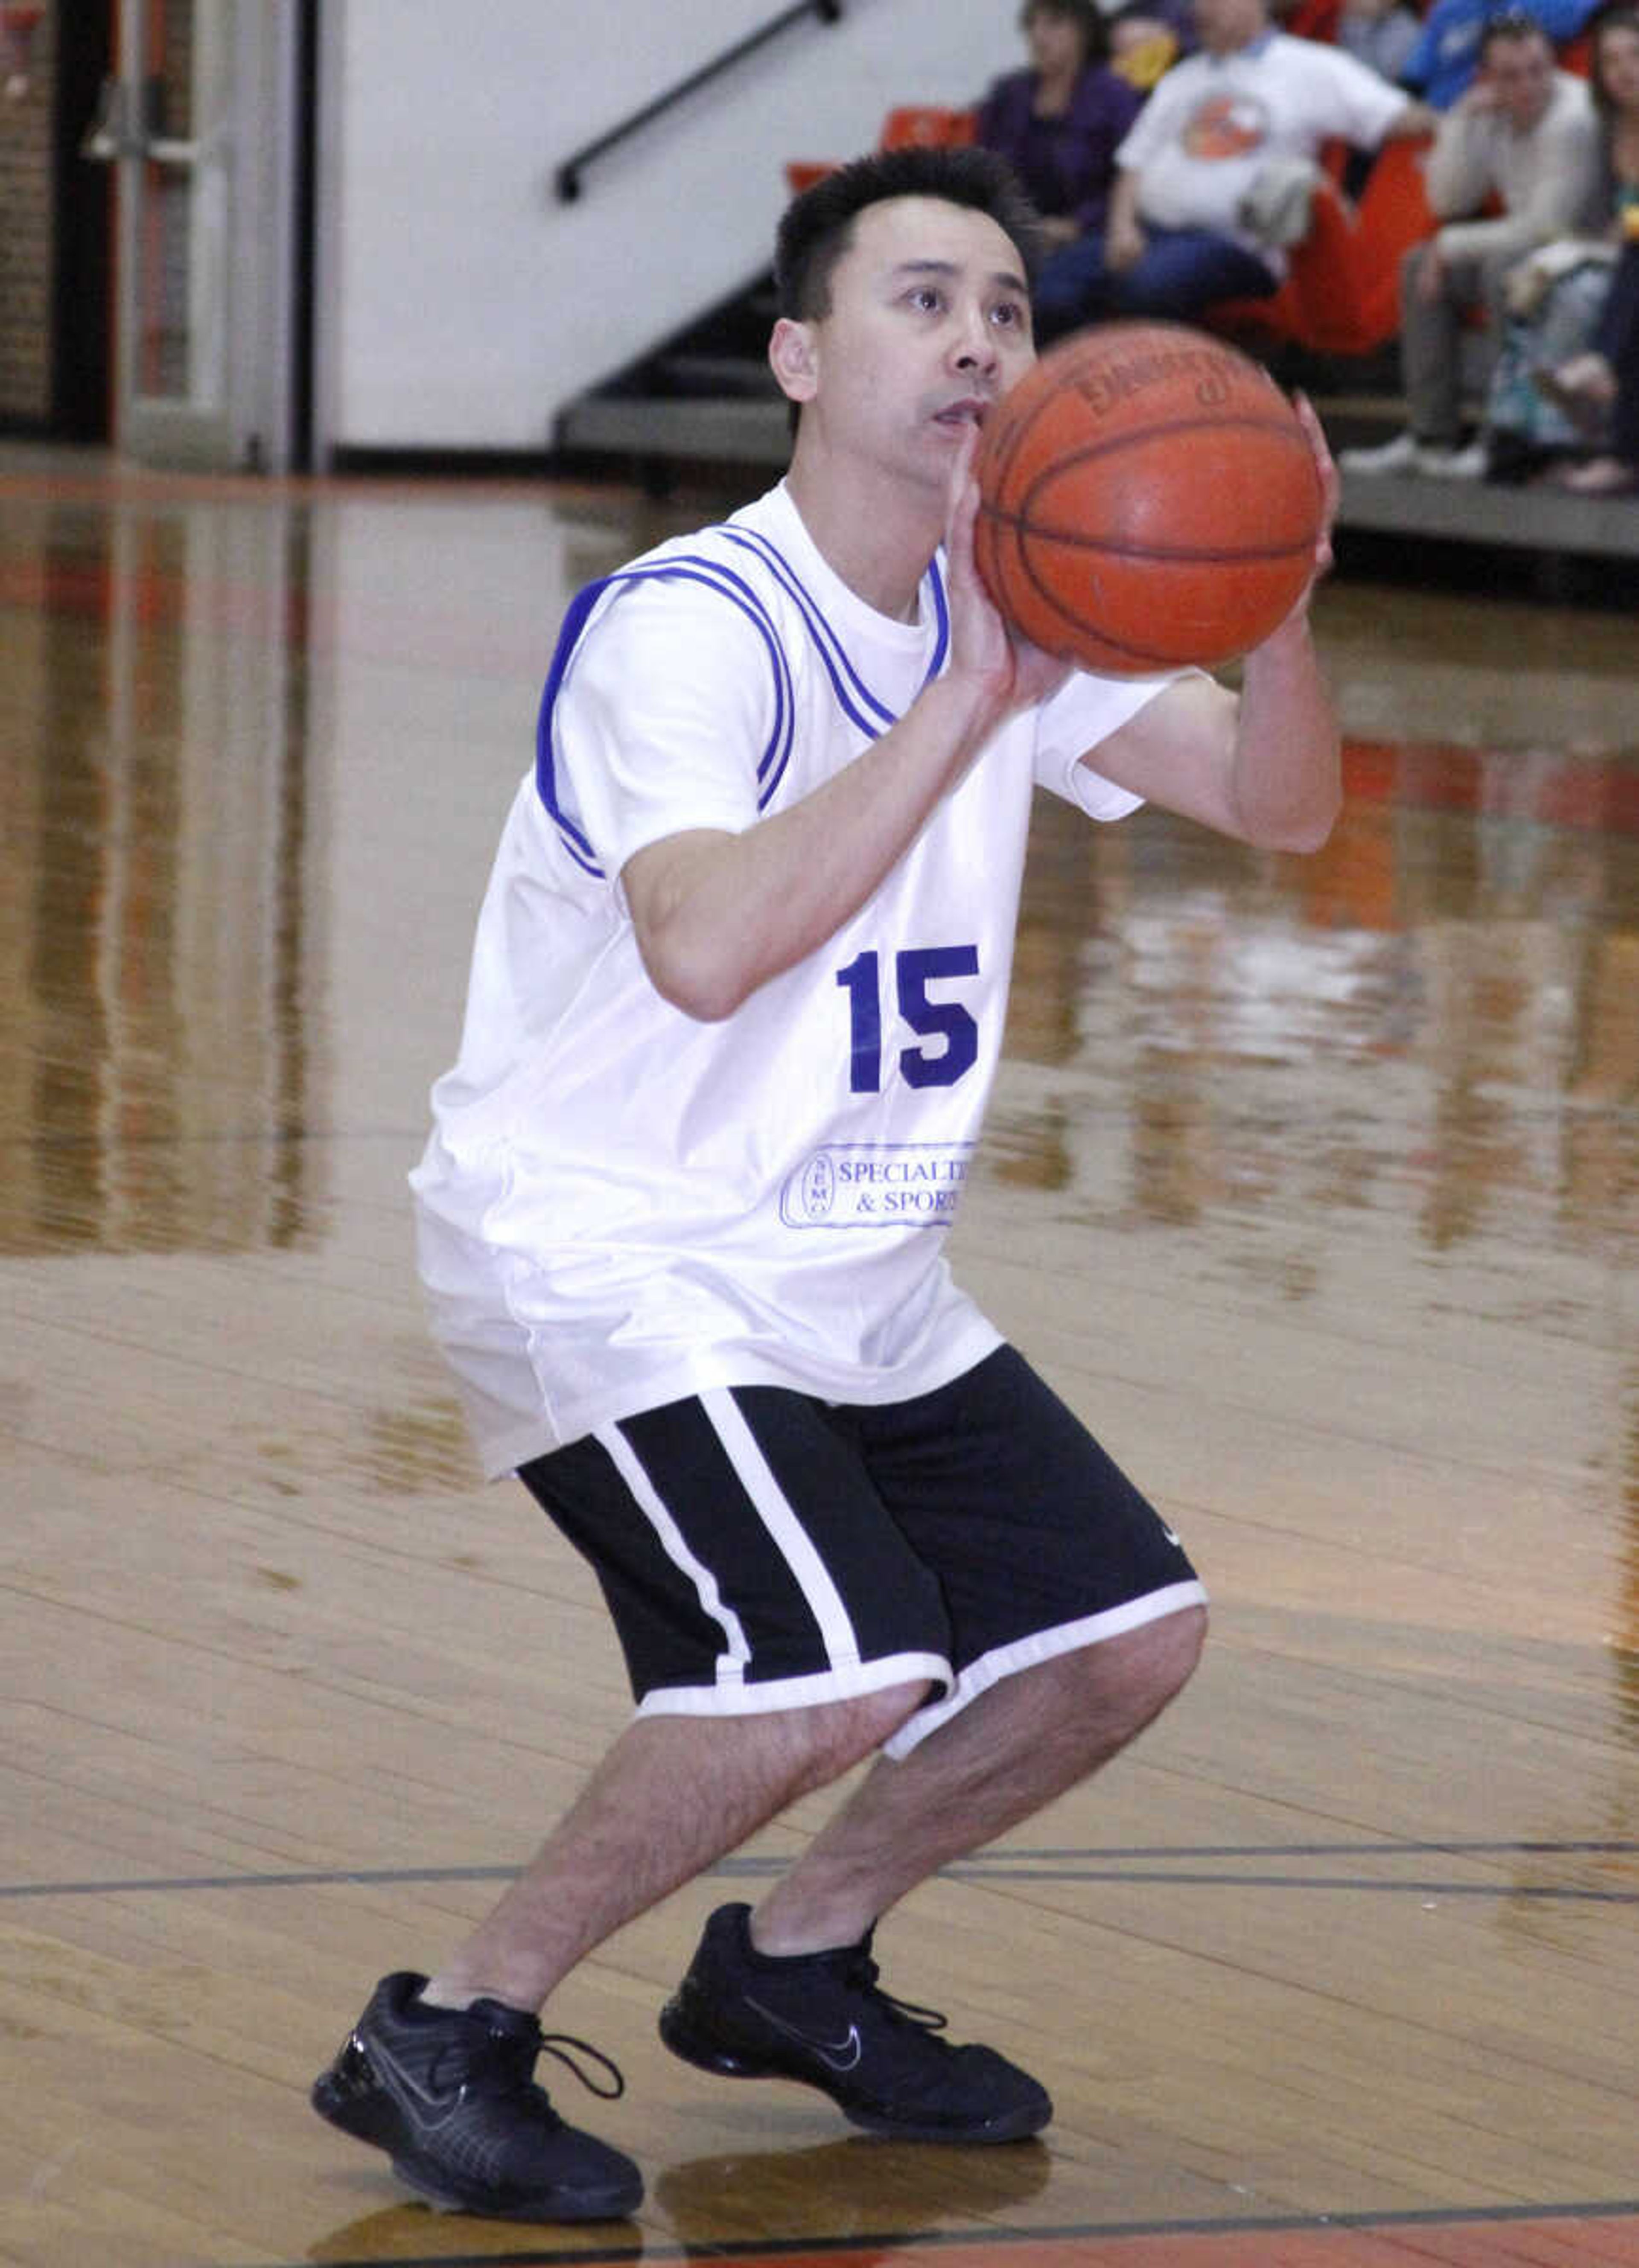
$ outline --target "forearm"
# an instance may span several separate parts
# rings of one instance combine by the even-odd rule
[[[1448,113],[1429,153],[1425,168],[1425,190],[1431,212],[1444,222],[1474,211],[1483,202],[1492,184],[1475,120],[1456,111]]]
[[[1442,227],[1435,237],[1442,259],[1450,267],[1463,268],[1518,260],[1532,251],[1557,231],[1533,224],[1526,214],[1512,213],[1488,219],[1452,223]]]
[[[1106,237],[1112,239],[1138,227],[1140,176],[1137,171],[1119,167],[1114,175],[1108,199],[1106,225]]]
[[[1229,784],[1243,838],[1266,847],[1305,852],[1320,848],[1329,836],[1341,804],[1340,739],[1336,714],[1303,613],[1295,615],[1245,660]]]
[[[712,1021],[732,1014],[752,992],[817,949],[868,901],[918,836],[931,813],[958,783],[1004,712],[990,693],[973,679],[948,675],[929,686],[899,723],[813,794],[736,835],[701,833],[672,837],[629,860],[622,877],[646,966],[659,991],[687,1013]]]

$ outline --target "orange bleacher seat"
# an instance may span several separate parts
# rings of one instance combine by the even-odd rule
[[[977,114],[974,110],[925,106],[903,106],[890,111],[879,136],[878,149],[885,151],[911,146],[964,146],[972,144],[977,129]]]
[[[1221,302],[1205,318],[1212,328],[1250,329],[1325,354],[1365,355],[1394,339],[1399,328],[1399,273],[1404,253],[1431,233],[1436,224],[1427,201],[1421,161],[1424,144],[1400,141],[1385,144],[1375,159],[1357,207],[1352,210],[1330,179],[1315,194],[1309,232],[1289,254],[1288,274],[1272,298]]]
[[[883,151],[918,146],[962,146],[973,143],[977,128],[977,113],[972,109],[923,105],[897,106],[886,114],[875,146]],[[783,169],[790,195],[799,195],[836,169],[837,160],[788,161]]]

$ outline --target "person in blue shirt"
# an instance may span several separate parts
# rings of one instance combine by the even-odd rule
[[[1598,0],[1532,0],[1529,9],[1495,6],[1493,0],[1437,0],[1424,20],[1421,38],[1399,70],[1399,82],[1417,92],[1432,109],[1449,110],[1472,84],[1478,71],[1482,38],[1494,19],[1522,16],[1539,24],[1556,48],[1581,34],[1593,14]]]

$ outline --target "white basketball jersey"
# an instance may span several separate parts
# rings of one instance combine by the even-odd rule
[[[899,1399],[943,1384],[994,1348],[1000,1336],[951,1281],[940,1251],[971,1165],[1001,1037],[1032,788],[1039,781],[1104,819],[1125,815],[1138,801],[1078,762],[1168,681],[1074,679],[1051,703],[1004,725],[870,902],[825,944],[717,1024],[694,1020],[661,998],[646,974],[617,878],[639,848],[687,828],[742,830],[814,792],[890,725],[946,663],[949,629],[939,562],[929,570],[914,625],[879,616],[828,569],[782,485],[719,527],[661,545],[571,605],[542,704],[537,762],[509,814],[479,920],[459,1061],[433,1090],[434,1131],[415,1174],[420,1266],[435,1331],[457,1374],[485,1469],[498,1474],[608,1422],[712,1387],[777,1383],[841,1403]]]

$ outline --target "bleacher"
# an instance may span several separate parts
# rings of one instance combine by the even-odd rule
[[[1329,150],[1310,204],[1309,232],[1290,252],[1288,276],[1272,298],[1224,304],[1209,311],[1207,324],[1266,362],[1284,386],[1303,388],[1315,401],[1334,450],[1384,438],[1406,422],[1398,379],[1399,269],[1405,252],[1436,227],[1422,187],[1422,144],[1395,141],[1377,154],[1353,196],[1344,188],[1347,151]],[[678,464],[773,468],[786,461],[789,438],[786,408],[768,372],[763,350],[772,316],[772,279],[764,276],[627,372],[570,407],[559,422],[562,451],[626,460],[653,487],[665,488]],[[1551,487],[1378,475],[1344,478],[1339,527],[1562,558],[1639,558],[1639,498],[1586,498]],[[885,114],[878,146],[970,141],[972,112],[900,102]],[[1340,0],[1300,0],[1288,27],[1310,37],[1331,37]],[[786,186],[795,195],[825,173],[829,160],[806,157],[786,162]],[[1561,53],[1561,66],[1586,70],[1586,39]],[[1484,360],[1476,337],[1472,406],[1477,413]]]

